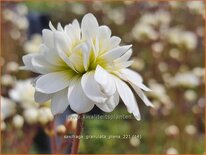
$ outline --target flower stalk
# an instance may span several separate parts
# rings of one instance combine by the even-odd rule
[[[83,114],[80,114],[78,115],[77,126],[74,139],[73,140],[72,145],[71,154],[78,154],[79,145],[80,141],[80,138],[78,137],[80,137],[83,125]]]

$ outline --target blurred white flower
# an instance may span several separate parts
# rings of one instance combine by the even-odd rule
[[[178,152],[176,148],[172,147],[171,147],[166,150],[166,154],[178,154]]]
[[[175,136],[179,134],[179,129],[176,125],[172,125],[168,127],[165,129],[165,134],[171,136]]]
[[[190,124],[191,125],[187,125],[185,128],[185,132],[190,135],[192,135],[196,134],[197,130],[195,126]]]
[[[118,25],[122,25],[124,23],[125,19],[125,12],[124,8],[120,7],[115,7],[117,8],[111,8],[107,10],[109,11],[106,12],[109,19],[111,19],[114,23]]]
[[[1,84],[5,86],[10,86],[14,85],[16,80],[15,77],[8,74],[5,74],[1,76]]]
[[[40,124],[45,125],[49,122],[53,120],[54,117],[53,116],[50,109],[51,108],[43,107],[39,109],[38,112],[38,120]]]
[[[86,10],[85,5],[80,3],[70,3],[71,7],[71,11],[76,14],[79,15],[85,14]]]
[[[187,4],[188,8],[193,12],[201,15],[204,16],[205,9],[204,2],[205,1],[188,1]]]
[[[134,147],[140,146],[139,145],[140,143],[140,139],[136,137],[132,136],[130,139],[130,144]]]
[[[161,42],[157,42],[153,44],[152,43],[152,48],[154,52],[161,53],[163,51],[164,47],[164,46]]]
[[[157,99],[163,103],[163,104],[169,108],[172,108],[173,106],[173,105],[170,98],[167,94],[167,92],[164,85],[161,84],[156,82],[157,81],[150,80],[149,82],[149,86],[152,90],[156,90],[151,92],[150,91],[149,95],[156,99]]]
[[[192,71],[194,74],[195,75],[198,77],[204,77],[205,73],[205,68],[197,67],[195,67]]]
[[[34,100],[34,94],[35,90],[33,86],[31,85],[31,81],[33,80],[29,79],[27,80],[23,80],[17,81],[14,87],[15,88],[13,88],[9,91],[9,95],[12,99],[20,104],[22,108],[28,108],[35,107],[39,107],[39,103],[38,105]]]
[[[131,65],[131,69],[132,68],[139,71],[144,69],[145,65],[144,61],[142,59],[138,58],[133,58],[135,59],[131,59],[135,62]]]
[[[27,108],[29,109],[25,109],[23,113],[24,118],[25,120],[28,124],[32,125],[36,123],[37,123],[38,119],[38,109],[34,108]]]
[[[192,50],[196,48],[197,44],[197,37],[194,33],[189,31],[185,31],[181,28],[177,27],[173,27],[175,28],[171,28],[168,30],[166,35],[169,42],[173,44],[177,45],[181,47],[183,47],[189,50]]]
[[[17,63],[13,61],[12,61],[8,63],[6,67],[6,70],[9,72],[17,72],[19,67],[18,63]]]
[[[195,91],[193,90],[187,90],[184,94],[185,99],[188,101],[195,101],[197,99],[197,95]]]
[[[28,11],[28,9],[26,5],[22,3],[21,3],[17,5],[16,4],[16,9],[19,14],[19,15],[23,16],[27,15]]]
[[[174,77],[172,81],[171,79],[171,85],[174,86],[181,86],[190,88],[198,86],[200,82],[198,77],[193,74],[192,72],[188,71],[184,72],[178,72]]]
[[[28,53],[34,53],[39,52],[39,47],[42,42],[42,38],[41,35],[37,34],[33,34],[35,35],[32,35],[31,39],[24,43],[23,47],[25,52]]]
[[[141,89],[147,91],[151,91],[143,84],[143,80],[139,74],[127,68],[129,66],[134,62],[128,61],[132,53],[130,49],[132,45],[119,46],[121,39],[115,36],[111,36],[111,30],[106,25],[100,26],[95,18],[92,14],[88,14],[83,17],[81,27],[76,19],[70,24],[65,26],[63,29],[59,23],[56,30],[50,22],[50,26],[51,30],[45,29],[43,31],[43,43],[40,48],[41,52],[27,55],[23,57],[24,69],[30,70],[37,73],[44,74],[37,78],[34,84],[36,89],[35,96],[36,101],[41,103],[51,99],[51,110],[54,115],[64,112],[69,104],[71,109],[78,113],[84,113],[90,111],[95,105],[105,112],[111,112],[119,104],[119,95],[125,104],[129,112],[133,114],[137,120],[140,120],[140,116],[139,109],[134,96],[128,85],[121,80],[128,81],[147,106],[152,106],[151,102],[146,97]]]
[[[3,120],[11,116],[16,113],[16,104],[11,100],[2,96],[1,97],[1,119]]]
[[[182,45],[186,47],[188,50],[192,50],[196,48],[197,44],[197,37],[193,32],[185,31],[186,32],[182,33],[180,38],[182,39],[180,40]]]
[[[19,129],[23,127],[24,122],[24,118],[20,115],[15,115],[13,118],[12,123],[15,128]]]
[[[138,23],[137,23],[132,30],[132,35],[134,39],[138,41],[151,40],[156,40],[158,38],[158,34],[152,27],[152,26],[146,24]]]
[[[6,123],[3,121],[1,121],[1,131],[5,131],[6,127]]]

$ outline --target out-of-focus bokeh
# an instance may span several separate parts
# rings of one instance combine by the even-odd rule
[[[142,101],[138,99],[138,103],[142,117],[141,122],[134,119],[84,119],[84,126],[83,135],[89,135],[94,137],[81,139],[80,150],[81,153],[160,153],[168,154],[189,153],[204,153],[204,135],[205,128],[204,111],[205,107],[204,76],[204,23],[205,18],[203,1],[190,1],[180,2],[176,1],[164,2],[137,2],[133,1],[113,2],[104,2],[100,1],[88,2],[46,2],[26,2],[22,3],[6,2],[2,2],[2,19],[1,23],[2,33],[2,51],[0,59],[0,64],[2,68],[1,83],[1,123],[2,153],[50,153],[48,134],[49,135],[48,125],[53,119],[49,106],[49,102],[42,105],[36,104],[33,98],[34,90],[31,84],[32,80],[36,75],[26,71],[18,70],[22,63],[22,56],[28,53],[33,53],[37,52],[42,41],[41,34],[42,29],[47,28],[50,20],[55,26],[59,21],[63,26],[71,22],[75,18],[81,21],[83,15],[89,12],[93,13],[100,24],[107,25],[111,28],[112,34],[122,38],[122,44],[132,44],[134,64],[130,67],[140,73],[143,77],[144,83],[150,87],[153,91],[147,95],[154,105],[154,108],[149,108],[144,106]],[[109,115],[129,115],[121,102],[116,109]],[[56,130],[60,133],[66,130],[64,125],[59,125]],[[111,138],[96,137],[99,135],[106,135]],[[121,140],[117,137],[121,135]],[[61,137],[61,133],[57,136]]]

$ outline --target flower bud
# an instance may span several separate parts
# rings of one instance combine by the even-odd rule
[[[66,124],[65,122],[67,130],[71,132],[75,132],[76,130],[77,125],[78,115],[76,114],[71,114],[71,116],[70,114],[66,120]]]
[[[38,116],[38,112],[37,109],[33,108],[28,108],[30,109],[26,109],[23,114],[24,117],[26,122],[31,125],[36,123],[37,121]]]
[[[57,130],[57,135],[64,135],[66,132],[66,127],[64,125],[61,125],[57,126],[56,132]]]
[[[1,121],[1,131],[4,131],[6,128],[6,123],[3,121]]]
[[[53,116],[50,109],[46,107],[42,107],[44,108],[40,108],[38,111],[38,121],[40,124],[45,125],[49,122],[53,120],[54,117]]]
[[[19,129],[23,127],[24,121],[23,117],[20,115],[15,115],[13,118],[12,122],[14,127]]]

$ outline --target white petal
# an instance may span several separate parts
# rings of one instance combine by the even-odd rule
[[[128,79],[128,76],[130,80],[133,81],[137,81],[142,82],[143,80],[141,76],[141,75],[134,71],[130,69],[123,69],[122,68],[121,73],[125,75],[125,77],[127,77]]]
[[[143,91],[135,85],[130,83],[133,88],[138,95],[143,101],[145,104],[145,105],[149,106],[154,107],[153,105],[148,99],[145,95]]]
[[[84,93],[82,89],[81,82],[82,81],[79,81],[75,83],[69,87],[68,92],[68,98],[70,106],[72,110],[78,113],[85,113],[91,110],[94,106],[93,100],[92,102]]]
[[[128,86],[128,85],[124,83],[124,82],[117,78],[118,77],[113,76],[114,78],[117,89],[118,92],[121,98],[126,106],[129,113],[133,113],[134,117],[138,120],[140,120],[141,117],[140,116],[139,109],[137,105],[137,103],[135,99],[134,95],[131,90]]]
[[[120,63],[128,61],[132,54],[132,49],[129,49],[125,54],[115,60],[115,63]]]
[[[40,48],[40,50],[43,54],[45,59],[50,63],[56,66],[63,66],[67,65],[65,63],[59,56],[54,49],[50,49],[44,45],[41,45]]]
[[[135,61],[130,60],[132,61],[127,61],[118,63],[114,63],[114,65],[117,71],[118,70],[123,69],[128,67],[132,65],[134,62]]]
[[[90,48],[91,48],[89,44],[90,43],[85,43],[82,47],[83,62],[85,71],[87,71],[89,66],[90,54],[90,50],[91,52]]]
[[[128,45],[124,46],[117,47],[113,49],[112,49],[101,56],[102,58],[110,62],[118,58],[127,52],[130,47],[131,49],[131,45]]]
[[[69,44],[70,40],[69,39],[67,40],[64,34],[60,32],[55,32],[55,47],[58,53],[62,60],[64,60],[65,63],[71,68],[76,71],[74,67],[68,57],[69,53],[71,53],[70,49],[69,48],[70,42]]]
[[[79,24],[80,23],[76,20],[75,20],[71,23],[73,24],[69,24],[65,26],[65,31],[67,34],[71,39],[72,40],[77,41],[75,40],[79,41],[80,39],[81,32]]]
[[[101,41],[107,39],[109,39],[111,35],[111,31],[109,27],[105,25],[101,26],[99,28],[99,36],[97,37],[99,37]]]
[[[56,30],[50,20],[49,23],[49,27],[51,30],[55,32]]]
[[[151,91],[151,89],[150,89],[143,84],[142,82],[143,80],[141,76],[137,73],[129,69],[123,69],[122,68],[121,73],[123,73],[127,80],[138,87],[146,91]]]
[[[108,99],[105,103],[101,104],[96,104],[96,106],[100,108],[102,111],[107,112],[112,112],[118,104],[119,102],[119,95],[116,91],[116,93]]]
[[[42,54],[40,54],[35,56],[34,56],[31,61],[33,66],[38,73],[44,74],[57,71],[60,69],[58,67],[51,64],[47,62]]]
[[[94,76],[94,72],[89,72],[84,74],[81,80],[82,87],[84,92],[88,98],[95,102],[100,103],[104,103],[107,99],[107,97],[102,93],[101,92],[100,88],[97,82],[95,81]]]
[[[74,19],[72,23],[74,34],[76,39],[80,39],[80,35],[81,31],[79,23],[75,18],[75,21]]]
[[[101,88],[101,92],[107,96],[112,96],[116,91],[116,87],[112,77],[109,73],[100,66],[98,65],[96,68],[96,69],[94,77],[96,81],[97,81]]]
[[[35,102],[39,103],[43,103],[49,100],[50,98],[51,100],[52,94],[46,94],[36,91],[35,92],[34,96]]]
[[[30,70],[34,72],[37,72],[33,65],[32,66],[32,61],[31,61],[33,57],[37,55],[37,53],[34,53],[25,55],[23,57],[22,56],[23,62],[25,66],[23,66],[24,68],[22,69],[26,70]]]
[[[67,87],[71,81],[73,77],[73,75],[72,71],[66,70],[67,71],[63,71],[57,72],[49,73],[40,77],[36,82],[36,90],[41,92],[44,93],[48,94],[56,92],[61,90]]]
[[[51,110],[53,115],[60,114],[64,112],[67,108],[69,104],[69,102],[67,96],[68,90],[67,88],[54,94],[51,100]]]
[[[54,32],[50,30],[46,29],[43,29],[42,32],[43,42],[46,46],[50,48],[54,48]]]
[[[57,30],[59,31],[63,31],[63,29],[60,23],[58,23],[57,26]]]
[[[116,47],[120,44],[121,40],[120,38],[116,36],[112,36],[110,39],[110,47],[111,49]]]
[[[85,38],[92,38],[97,34],[98,26],[99,26],[97,21],[95,17],[90,13],[87,14],[83,17],[81,25],[82,33],[82,37]]]

